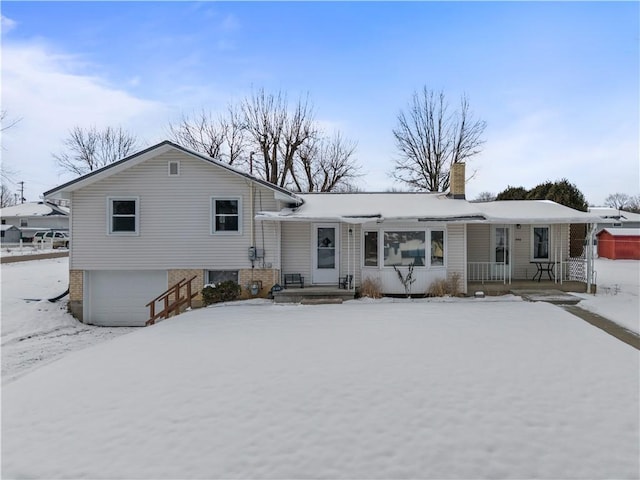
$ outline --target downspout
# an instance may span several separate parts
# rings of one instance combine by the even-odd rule
[[[252,182],[250,184],[250,193],[251,215],[251,229],[250,233],[251,237],[251,245],[249,246],[255,247],[254,222],[255,222],[254,193],[254,186]]]

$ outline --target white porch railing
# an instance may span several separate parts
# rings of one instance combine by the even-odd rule
[[[493,262],[468,262],[467,267],[467,271],[468,281],[475,282],[492,282],[501,281],[504,283],[511,283],[511,269],[509,264]]]
[[[467,274],[469,282],[501,282],[509,285],[512,281],[512,275],[510,265],[502,263],[490,262],[467,262]],[[587,274],[587,260],[583,257],[571,258],[561,261],[552,262],[552,280],[556,283],[561,283],[564,281],[573,281],[586,282]],[[531,276],[528,278],[522,278],[522,280],[532,280]],[[549,281],[545,273],[543,280]]]

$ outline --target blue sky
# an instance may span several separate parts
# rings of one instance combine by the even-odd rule
[[[365,174],[358,184],[366,190],[385,190],[395,186],[389,175],[397,154],[392,135],[398,112],[407,105],[412,93],[423,86],[444,91],[453,106],[465,92],[475,115],[487,122],[484,151],[469,163],[468,170],[477,172],[467,185],[468,199],[483,191],[499,192],[509,185],[530,188],[546,180],[569,179],[584,192],[589,202],[600,205],[610,192],[639,193],[639,84],[640,4],[634,2],[179,2],[2,2],[2,109],[21,122],[3,134],[3,164],[18,172],[14,180],[25,182],[27,200],[35,200],[44,191],[71,178],[59,171],[52,157],[72,127],[119,125],[137,134],[145,146],[165,139],[168,123],[201,109],[221,111],[256,88],[287,91],[291,98],[309,92],[319,121],[329,130],[337,129],[358,143],[357,156]]]

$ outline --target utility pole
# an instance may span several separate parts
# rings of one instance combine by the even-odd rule
[[[21,184],[20,185],[20,203],[22,204],[24,203],[26,199],[24,197],[24,181],[21,181],[17,183]]]

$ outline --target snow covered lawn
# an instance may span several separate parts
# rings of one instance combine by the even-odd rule
[[[578,304],[584,308],[601,315],[636,333],[640,333],[640,260],[613,260],[600,258],[595,261],[595,269],[597,273],[597,295],[581,294],[577,295],[584,299]]]
[[[56,303],[52,303],[47,300],[64,292],[68,287],[68,257],[60,258],[1,264],[1,300],[2,310],[1,333],[2,379],[3,384],[13,380],[35,368],[52,361],[72,351],[80,349],[132,331],[132,328],[103,328],[82,324],[67,313],[66,305],[67,297]]]
[[[4,386],[2,393],[2,478],[499,478],[639,478],[639,351],[552,305],[519,301],[509,297],[500,300],[414,301],[351,301],[342,305],[286,306],[247,302],[198,310],[68,355]]]

